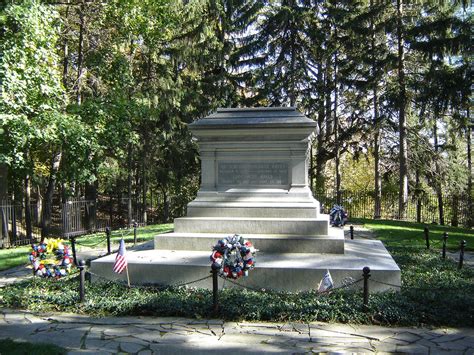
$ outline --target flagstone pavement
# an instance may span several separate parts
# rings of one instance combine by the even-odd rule
[[[474,354],[474,329],[387,328],[371,326],[319,323],[268,323],[224,322],[220,320],[213,320],[158,317],[115,317],[95,318],[74,314],[38,314],[22,311],[5,309],[0,311],[0,338],[9,338],[21,341],[51,343],[67,348],[70,354],[88,353],[99,354],[122,353],[136,354],[231,353],[246,354],[269,353],[297,354],[304,353],[356,354],[373,353],[424,354]]]

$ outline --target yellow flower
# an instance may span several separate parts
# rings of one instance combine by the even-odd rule
[[[63,247],[63,240],[59,238],[57,239],[45,239],[45,243],[47,244],[47,253],[51,253],[56,251],[59,247]]]
[[[41,264],[45,265],[49,265],[56,264],[56,260],[54,259],[43,259],[45,260],[41,260],[40,263]]]

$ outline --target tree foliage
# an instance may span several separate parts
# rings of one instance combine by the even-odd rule
[[[409,192],[463,194],[472,184],[468,146],[471,65],[469,59],[472,13],[457,2],[402,2],[307,0],[254,1],[244,0],[114,0],[105,2],[74,0],[54,1],[23,0],[6,2],[0,9],[1,33],[0,79],[1,83],[0,115],[5,138],[0,155],[0,162],[8,164],[10,175],[10,193],[20,200],[25,193],[23,179],[31,177],[39,197],[51,188],[65,198],[73,196],[95,198],[100,194],[141,199],[144,208],[152,195],[191,197],[198,187],[198,158],[186,125],[222,106],[266,106],[293,105],[318,123],[310,172],[313,191],[358,188],[345,178],[347,169],[362,174],[369,161],[375,168],[368,181],[380,177],[383,189],[391,189],[398,183],[400,167],[405,165]],[[401,136],[406,136],[406,163],[400,160]],[[359,160],[365,168],[356,167]]]

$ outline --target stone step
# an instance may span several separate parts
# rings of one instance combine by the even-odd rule
[[[216,203],[189,203],[187,209],[187,217],[242,217],[265,218],[318,218],[318,208],[311,204],[304,204],[292,203],[275,205],[275,203],[246,203],[218,202]]]
[[[316,289],[325,272],[329,270],[337,288],[345,282],[361,279],[363,267],[367,266],[371,267],[370,292],[376,292],[396,288],[385,284],[401,285],[400,270],[381,242],[373,240],[351,240],[346,242],[345,255],[315,254],[311,253],[303,254],[295,254],[291,253],[277,254],[259,252],[256,257],[256,268],[250,271],[248,277],[242,278],[237,281],[241,285],[259,289],[286,291],[304,291]],[[200,251],[149,250],[137,251],[128,250],[127,256],[130,280],[133,285],[148,284],[175,285],[197,280],[210,275],[210,252]],[[97,282],[106,280],[126,280],[126,273],[117,274],[112,271],[116,255],[109,255],[91,262],[92,281]],[[212,279],[209,278],[189,285],[193,287],[212,289]],[[219,277],[219,290],[224,286],[224,280]],[[239,287],[229,282],[225,282],[225,287]],[[352,288],[362,288],[363,282],[358,282]],[[386,284],[378,283],[374,281],[380,281]]]
[[[328,232],[329,220],[327,215],[321,215],[317,218],[261,218],[239,217],[185,217],[174,219],[174,231],[178,233],[219,233],[242,234],[278,234],[291,235],[314,236],[326,235]]]
[[[250,240],[256,248],[263,252],[270,253],[323,253],[344,254],[344,234],[342,229],[336,228],[329,228],[329,234],[324,236],[275,235],[259,234],[248,234],[242,235],[245,239]],[[154,243],[155,249],[164,250],[183,250],[210,251],[217,241],[230,235],[223,233],[219,234],[213,233],[179,233],[173,232],[159,235],[154,237]]]

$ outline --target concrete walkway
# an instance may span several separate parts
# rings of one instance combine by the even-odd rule
[[[114,353],[147,354],[220,353],[225,352],[242,354],[273,353],[293,354],[298,353],[399,353],[422,354],[474,354],[474,329],[439,329],[389,328],[320,323],[270,323],[224,322],[220,320],[201,320],[178,318],[136,317],[117,317],[95,318],[73,314],[36,314],[14,310],[1,310],[0,315],[0,338],[9,338],[23,341],[52,343],[67,348],[71,354],[80,353],[109,354]]]

